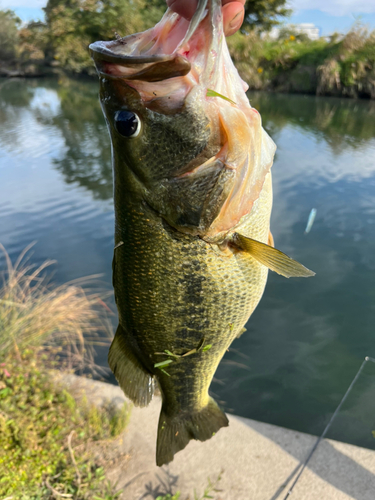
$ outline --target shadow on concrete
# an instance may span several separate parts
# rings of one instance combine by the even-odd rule
[[[375,469],[373,472],[362,466],[351,458],[334,447],[329,441],[323,440],[319,445],[313,456],[306,467],[322,479],[347,495],[358,500],[373,500],[375,489]],[[266,426],[262,423],[241,418],[240,420],[246,425],[271,440],[300,462],[291,474],[284,481],[269,500],[282,500],[285,496],[287,492],[286,487],[296,476],[300,468],[308,456],[315,441],[312,436],[306,435],[306,444],[301,446],[301,438],[297,439],[288,433],[291,439],[279,439],[278,435],[275,431],[273,426]],[[298,482],[293,491],[297,492]],[[304,473],[299,480],[303,482]],[[292,493],[289,498],[294,498]]]
[[[278,488],[275,493],[269,500],[276,500],[280,498],[285,498],[283,497],[287,494],[286,493],[285,489],[290,482],[294,479],[302,466],[302,463],[299,463],[292,472],[283,482]]]
[[[176,493],[177,485],[179,477],[178,475],[173,475],[170,471],[168,466],[166,466],[160,470],[160,474],[157,474],[156,476],[158,483],[154,487],[151,481],[145,484],[145,492],[141,499],[151,498],[155,500],[159,496],[163,496],[168,494],[172,496]]]

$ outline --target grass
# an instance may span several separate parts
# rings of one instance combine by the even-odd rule
[[[120,493],[106,479],[105,472],[93,455],[93,443],[97,442],[104,447],[105,443],[121,433],[127,424],[129,413],[127,406],[119,408],[107,404],[99,408],[89,404],[85,397],[78,402],[71,394],[57,384],[50,369],[59,368],[63,370],[101,372],[101,368],[94,364],[94,345],[109,345],[112,333],[107,314],[109,310],[98,293],[87,287],[97,276],[55,287],[50,284],[45,271],[53,262],[48,261],[38,267],[31,265],[27,257],[30,245],[22,253],[13,265],[5,249],[1,247],[5,257],[6,267],[2,274],[2,286],[0,290],[0,498],[11,498],[15,500],[50,500],[54,498],[63,498],[109,500],[117,498]]]
[[[313,41],[304,36],[293,34],[292,30],[282,30],[277,40],[253,32],[248,34],[238,33],[228,39],[229,48],[236,65],[243,79],[249,84],[251,89],[262,89],[289,92],[303,92],[326,95],[342,95],[350,97],[360,97],[375,98],[375,31],[371,31],[357,22],[344,37],[334,36],[328,41],[323,38]]]
[[[223,490],[218,489],[218,485],[221,479],[223,472],[222,470],[216,479],[213,483],[208,477],[208,484],[204,491],[202,495],[197,494],[194,490],[194,500],[214,499],[212,494],[221,492]],[[174,495],[169,493],[164,495],[159,495],[155,500],[182,500],[180,491],[177,491]],[[190,495],[185,499],[190,500]]]
[[[40,365],[40,360],[36,359],[34,351],[29,350],[22,353],[21,360],[9,358],[0,365],[0,497],[24,500],[47,500],[60,497],[71,498],[79,500],[93,498],[109,500],[118,496],[113,485],[106,481],[104,469],[98,465],[91,455],[90,450],[92,441],[109,439],[121,433],[125,427],[128,419],[128,410],[125,406],[120,409],[110,406],[98,408],[81,401],[79,406],[69,392],[55,384]]]
[[[3,246],[0,244],[5,257],[6,269],[1,273],[2,283],[0,290],[0,361],[10,355],[20,358],[20,353],[26,348],[45,355],[45,365],[48,360],[58,361],[62,368],[70,370],[82,370],[100,371],[100,367],[96,366],[94,360],[94,345],[109,345],[113,336],[108,314],[109,309],[97,292],[88,290],[87,286],[94,283],[98,276],[94,276],[77,280],[55,287],[50,285],[45,271],[54,261],[47,261],[38,267],[31,265],[27,256],[31,246],[27,247],[13,264]]]

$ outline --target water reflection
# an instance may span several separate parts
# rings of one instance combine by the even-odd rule
[[[110,145],[108,134],[98,99],[98,90],[97,85],[90,82],[84,82],[65,80],[59,85],[58,94],[61,105],[61,113],[55,117],[53,123],[61,132],[64,138],[66,150],[63,158],[57,158],[53,161],[58,170],[62,172],[67,183],[75,182],[91,191],[95,198],[107,199],[112,197],[112,175]]]
[[[288,280],[271,273],[264,297],[248,324],[246,333],[234,343],[218,370],[213,387],[216,397],[228,408],[241,415],[317,434],[321,432],[352,379],[365,355],[375,356],[373,329],[375,304],[375,102],[254,93],[250,95],[252,105],[261,111],[264,125],[279,146],[273,170],[275,202],[272,217],[272,230],[277,246],[318,273],[310,280]],[[14,258],[31,240],[38,239],[33,259],[38,263],[50,257],[58,261],[55,278],[62,281],[88,274],[103,272],[108,285],[113,247],[112,185],[109,138],[99,104],[97,81],[28,80],[0,82],[0,239]],[[344,415],[333,432],[336,438],[372,447],[374,442],[371,432],[375,427],[370,417],[372,407],[369,400],[375,389],[370,377],[358,387],[358,394],[347,402]],[[303,234],[311,207],[318,208],[315,223],[309,235]],[[104,362],[107,353],[102,351],[99,358]]]
[[[104,273],[109,288],[113,245],[113,211],[111,202],[112,188],[109,141],[98,101],[97,86],[92,82],[59,82],[55,80],[7,80],[0,83],[0,210],[1,216],[0,239],[14,260],[30,241],[37,240],[33,258],[37,264],[50,257],[58,261],[54,278],[59,282],[89,274]]]
[[[354,180],[373,176],[375,168],[375,103],[371,101],[362,101],[294,95],[250,93],[249,97],[253,106],[260,110],[265,127],[278,144],[278,150],[283,149],[284,155],[288,155],[288,142],[294,142],[289,157],[282,169],[283,175],[282,180],[301,182],[296,176],[301,173],[300,164],[310,161],[304,171],[307,183],[323,177],[333,183],[345,175]],[[54,151],[54,162],[58,170],[62,172],[67,183],[78,183],[92,192],[95,198],[107,199],[112,197],[112,182],[109,138],[98,100],[98,89],[96,81],[64,80],[3,81],[0,85],[0,120],[3,125],[0,143],[14,151],[17,147],[21,150],[25,143],[25,139],[12,132],[30,119],[25,113],[32,115],[33,121],[49,130],[54,129],[54,136],[63,138],[65,148]],[[40,146],[40,132],[29,126],[28,133],[36,151]],[[318,146],[314,156],[309,159],[305,157],[312,139]],[[334,160],[337,156],[345,158],[344,162]]]
[[[91,191],[94,197],[105,200],[112,197],[112,175],[109,138],[98,99],[97,83],[64,79],[59,82],[55,80],[43,80],[41,84],[35,80],[25,82],[21,80],[4,82],[0,87],[0,114],[1,126],[0,144],[14,153],[25,154],[27,149],[29,156],[40,156],[46,153],[46,146],[55,166],[63,175],[67,184],[76,183]],[[63,147],[50,147],[49,141],[51,137],[63,139]]]
[[[333,152],[339,153],[344,149],[357,149],[362,147],[368,140],[373,141],[375,136],[375,101],[316,97],[300,95],[256,93],[252,91],[249,95],[251,105],[260,111],[264,123],[269,129],[273,136],[287,125],[293,125],[297,128],[312,133],[318,138],[323,140],[331,147]]]

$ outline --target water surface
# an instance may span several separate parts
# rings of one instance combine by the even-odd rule
[[[286,279],[271,272],[263,299],[248,323],[246,332],[235,342],[219,367],[212,388],[214,395],[228,411],[244,416],[319,435],[342,397],[365,356],[375,356],[375,102],[305,96],[261,94],[250,94],[251,104],[261,112],[264,125],[278,146],[273,172],[274,186],[274,204],[271,226],[277,247],[315,271],[316,277],[309,279]],[[44,80],[8,80],[0,82],[0,240],[14,260],[26,245],[36,239],[31,260],[37,264],[47,259],[57,259],[53,280],[58,283],[86,275],[102,273],[104,283],[110,288],[113,245],[113,220],[110,145],[98,98],[97,82]],[[375,429],[375,366],[369,362],[332,427],[329,436],[352,443],[375,448],[375,440],[370,432]],[[311,208],[317,208],[317,215],[310,234],[304,232]],[[98,352],[98,360],[105,363],[105,350]]]

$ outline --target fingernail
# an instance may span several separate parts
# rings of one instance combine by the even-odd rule
[[[242,16],[242,12],[238,12],[234,18],[233,18],[229,24],[229,26],[232,30],[233,29],[237,28],[240,23],[241,19],[240,19]]]

